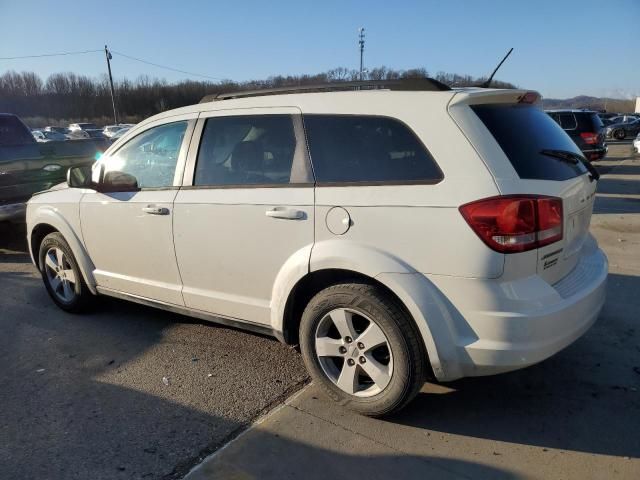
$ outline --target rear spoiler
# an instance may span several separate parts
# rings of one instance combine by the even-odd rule
[[[472,89],[461,89],[456,92],[449,103],[449,108],[461,105],[492,104],[513,104],[522,103],[531,104],[542,107],[542,97],[539,92],[531,90],[515,89],[490,89],[474,88]]]

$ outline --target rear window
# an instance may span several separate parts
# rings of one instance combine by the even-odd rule
[[[596,113],[588,112],[578,113],[575,114],[578,124],[578,130],[586,132],[597,132],[603,127],[603,123],[600,118]]]
[[[15,117],[11,116],[0,116],[0,146],[18,145],[34,143],[34,139],[32,135],[22,122]]]
[[[561,150],[573,152],[582,155],[580,150],[560,126],[542,110],[530,105],[507,105],[475,105],[471,107],[493,136],[513,166],[520,178],[524,179],[547,180],[556,180],[561,181],[576,177],[586,173],[586,168],[580,163],[574,165],[540,153],[543,150]]]
[[[559,115],[560,123],[563,129],[568,130],[572,130],[577,128],[577,121],[575,116],[571,113],[564,113]]]
[[[443,178],[442,173],[429,153],[413,132],[403,123],[395,119],[387,117],[351,115],[305,115],[304,120],[315,177],[318,183],[412,183],[436,183]]]

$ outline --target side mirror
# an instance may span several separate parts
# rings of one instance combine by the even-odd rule
[[[116,171],[110,171],[105,173],[99,185],[99,192],[130,192],[139,190],[137,179],[135,176],[124,172]]]
[[[95,188],[95,184],[92,183],[92,171],[91,166],[78,166],[69,168],[67,172],[67,185],[72,188]]]

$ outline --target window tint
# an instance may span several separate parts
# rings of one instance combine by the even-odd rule
[[[197,158],[194,185],[262,185],[291,183],[292,167],[297,146],[292,117],[288,115],[252,115],[209,118],[205,125]]]
[[[577,125],[577,122],[575,116],[571,113],[564,113],[559,115],[560,119],[560,123],[563,129],[567,130],[571,130],[576,129]]]
[[[596,113],[588,112],[582,113],[576,113],[575,115],[578,122],[578,130],[586,132],[597,132],[604,126],[600,118]]]
[[[305,124],[316,181],[323,183],[348,182],[434,182],[442,179],[442,174],[433,159],[412,131],[405,125],[397,120],[385,117],[362,116],[305,115]]]
[[[187,126],[187,121],[180,121],[151,128],[141,133],[130,140],[112,156],[104,160],[105,170],[105,178],[108,172],[120,172],[132,175],[136,178],[140,188],[159,188],[172,186],[179,153]]]
[[[17,145],[33,143],[34,139],[26,126],[18,119],[12,116],[0,116],[0,146]]]
[[[574,165],[540,153],[543,150],[563,150],[582,155],[580,150],[562,128],[540,109],[530,105],[476,105],[471,107],[493,136],[504,152],[519,176],[524,179],[555,180],[566,180],[586,173],[586,168],[580,163]]]

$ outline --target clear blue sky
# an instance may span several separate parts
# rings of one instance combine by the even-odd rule
[[[0,57],[102,48],[106,42],[112,50],[176,68],[213,77],[243,80],[279,74],[315,73],[339,66],[358,68],[357,27],[366,26],[365,67],[385,66],[401,69],[423,66],[430,72],[446,71],[477,76],[488,74],[510,46],[516,50],[496,77],[541,91],[546,97],[568,97],[580,94],[620,97],[640,96],[640,0],[561,0],[407,1],[397,0],[241,1],[137,0],[75,1],[0,0]],[[52,72],[71,71],[96,77],[106,72],[104,56],[99,53],[36,59],[0,60],[0,74],[8,69],[34,71],[45,77]],[[174,81],[189,77],[114,55],[113,67],[115,78],[135,78],[142,74]]]

